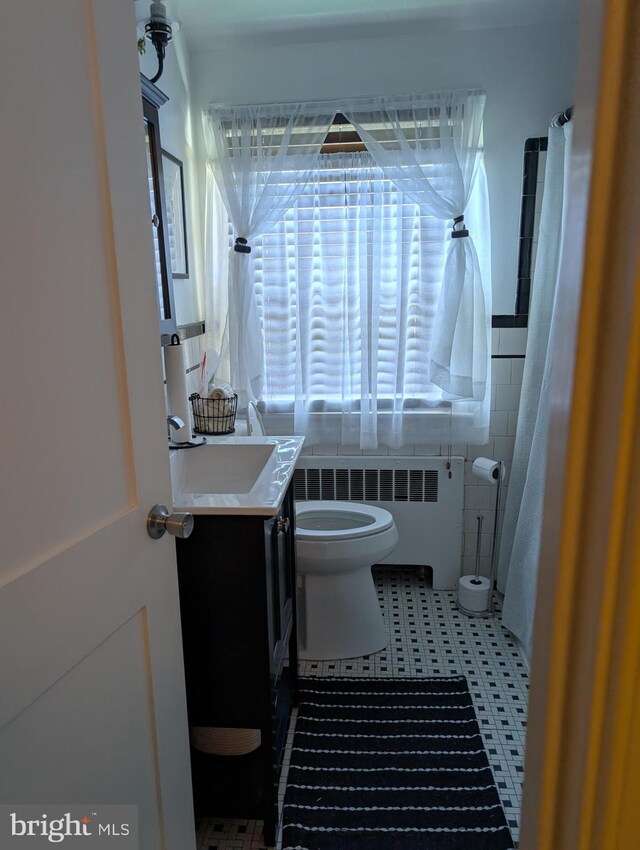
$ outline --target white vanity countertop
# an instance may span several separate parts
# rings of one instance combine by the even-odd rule
[[[170,451],[170,460],[174,511],[187,511],[193,514],[273,516],[277,514],[293,475],[304,441],[302,436],[250,437],[234,434],[227,436],[207,436],[207,445],[188,449]],[[243,449],[233,447],[247,447],[247,462],[245,466]],[[233,492],[208,492],[223,489]],[[266,447],[274,446],[269,455]],[[226,446],[230,451],[224,452]]]

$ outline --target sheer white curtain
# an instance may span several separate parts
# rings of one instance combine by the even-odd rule
[[[206,173],[204,224],[205,237],[204,241],[205,301],[205,320],[206,348],[221,353],[225,348],[225,340],[228,334],[228,327],[229,231],[229,218],[222,195],[212,173],[209,168]],[[218,379],[229,382],[231,378],[227,344],[224,361],[217,366],[216,373]]]
[[[489,286],[484,287],[478,258],[472,237],[475,223],[471,222],[467,231],[464,217],[483,155],[481,134],[486,93],[476,90],[455,90],[403,97],[378,97],[368,102],[356,101],[345,104],[343,111],[355,127],[375,161],[398,189],[433,215],[451,222],[452,234],[444,269],[429,363],[431,381],[453,398],[483,400],[488,384],[490,339],[490,312],[487,308]]]
[[[235,242],[229,253],[228,270],[227,313],[221,343],[223,367],[228,370],[231,382],[244,401],[260,397],[264,378],[264,356],[263,337],[256,305],[251,241],[265,229],[277,222],[294,203],[316,163],[326,134],[335,114],[334,108],[308,110],[306,104],[229,107],[210,105],[203,116],[208,158],[208,179],[216,179],[234,230]],[[296,179],[289,179],[290,171],[295,171]]]
[[[539,235],[534,274],[526,356],[513,462],[509,484],[500,548],[498,586],[505,594],[502,623],[516,635],[529,657],[535,606],[545,481],[547,441],[549,418],[549,387],[553,364],[556,327],[556,295],[561,256],[565,189],[568,171],[571,125],[562,128],[550,127]]]
[[[368,153],[322,155],[318,167],[294,206],[277,225],[255,242],[255,267],[257,299],[266,341],[266,378],[263,394],[264,417],[270,431],[304,433],[308,443],[338,443],[367,449],[385,445],[396,448],[408,443],[468,442],[481,445],[488,438],[489,393],[483,401],[452,400],[429,380],[429,361],[449,236],[445,221],[430,215],[390,181]],[[482,264],[490,263],[485,177],[482,169],[470,204],[483,226],[479,227]]]

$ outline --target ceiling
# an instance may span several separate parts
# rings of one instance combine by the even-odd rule
[[[323,39],[371,37],[411,32],[415,26],[431,26],[437,22],[468,28],[523,25],[574,18],[577,0],[165,0],[170,17],[180,21],[191,50],[217,49],[230,46],[229,39],[268,37],[280,40],[294,37],[302,41],[318,41]],[[146,0],[136,0],[137,16],[149,9]]]

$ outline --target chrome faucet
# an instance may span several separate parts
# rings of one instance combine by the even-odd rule
[[[185,426],[186,423],[177,415],[167,415],[167,434],[169,439],[171,439],[171,429],[177,430]]]

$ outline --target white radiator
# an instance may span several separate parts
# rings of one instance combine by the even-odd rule
[[[438,589],[455,589],[460,574],[462,550],[464,459],[456,456],[451,459],[451,478],[446,468],[447,457],[420,457],[304,456],[299,459],[294,479],[295,500],[332,500],[361,502],[387,509],[393,515],[399,534],[399,542],[394,551],[381,564],[428,566],[433,569],[433,588]]]

